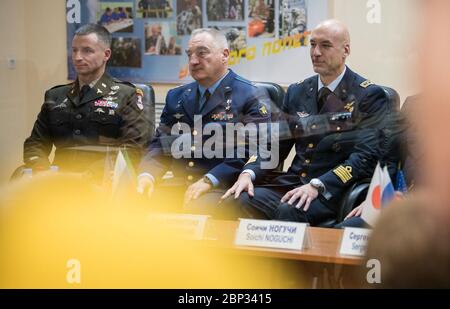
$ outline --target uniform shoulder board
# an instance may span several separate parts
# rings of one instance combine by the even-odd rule
[[[122,84],[127,85],[133,88],[137,88],[136,87],[133,83],[126,81],[119,80],[115,78],[113,80],[114,82]]]
[[[359,85],[363,88],[367,88],[369,86],[375,84],[369,80],[366,80]]]
[[[301,80],[296,83],[298,85],[302,84],[304,80]]]
[[[255,84],[248,80],[243,78],[238,75],[237,76],[236,74],[235,79],[245,83],[253,86],[256,87]]]
[[[184,84],[181,84],[177,86],[172,89],[175,89],[185,86]]]
[[[73,82],[70,83],[61,85],[59,85],[55,86],[49,89],[51,90],[62,87],[67,86],[71,86],[75,83]]]

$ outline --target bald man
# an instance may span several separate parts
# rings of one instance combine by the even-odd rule
[[[339,204],[347,188],[356,181],[364,178],[371,177],[377,162],[380,158],[379,129],[383,123],[383,116],[387,111],[387,98],[381,88],[350,70],[345,64],[346,59],[350,53],[350,37],[347,28],[338,20],[327,20],[318,25],[312,32],[310,40],[311,45],[310,52],[313,68],[317,75],[291,85],[288,89],[283,106],[284,119],[280,124],[287,127],[288,136],[280,136],[280,159],[284,160],[293,146],[295,146],[296,156],[287,172],[274,178],[269,185],[253,186],[252,179],[245,173],[241,174],[235,184],[222,198],[232,195],[236,198],[240,196],[238,204],[243,214],[250,217],[302,222],[307,222],[313,225],[331,225],[337,216]],[[260,164],[258,160],[245,166],[255,171],[256,177],[253,181],[257,182],[267,177],[268,171],[259,169]]]

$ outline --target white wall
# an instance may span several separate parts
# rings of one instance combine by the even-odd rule
[[[0,183],[5,182],[13,169],[21,163],[23,142],[29,134],[43,99],[44,90],[59,83],[65,82],[67,74],[66,64],[65,29],[65,1],[57,0],[1,0],[0,5],[0,40],[1,44],[0,55],[0,139],[1,143],[0,154]],[[16,69],[8,69],[8,58],[16,58]]]
[[[378,84],[392,87],[398,91],[403,102],[406,97],[419,91],[416,70],[417,51],[416,46],[420,25],[418,1],[414,0],[381,0],[377,1],[361,0],[334,0],[333,7],[334,17],[343,21],[348,25],[351,37],[351,54],[348,60],[348,64],[355,71]],[[368,3],[380,3],[381,13],[380,23],[368,24],[367,15],[370,9],[366,7]]]

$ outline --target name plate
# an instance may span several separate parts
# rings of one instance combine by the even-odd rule
[[[169,214],[152,214],[149,218],[153,222],[171,230],[185,238],[190,239],[199,240],[203,239],[206,223],[209,216],[203,215],[199,215],[181,214],[177,215]]]
[[[307,234],[307,228],[308,224],[304,223],[299,223],[279,221],[265,220],[241,219],[237,232],[235,242],[236,246],[252,246],[283,249],[300,250],[305,249],[309,247],[309,237]]]
[[[370,229],[356,228],[345,228],[341,241],[340,254],[347,255],[364,256],[365,252],[366,252],[367,244],[371,231]]]

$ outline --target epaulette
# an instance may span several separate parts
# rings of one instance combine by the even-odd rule
[[[369,80],[366,80],[359,85],[363,88],[367,88],[369,86],[375,84]]]
[[[304,80],[301,80],[296,83],[298,85],[302,84]]]
[[[126,81],[121,80],[114,78],[111,79],[114,81],[114,82],[122,84],[127,85],[133,88],[137,88],[136,87],[133,83]]]
[[[238,75],[236,75],[235,78],[237,80],[245,83],[249,85],[251,85],[255,87],[256,87],[256,85],[250,81],[241,77]]]
[[[61,85],[58,85],[51,88],[50,89],[50,90],[66,86],[71,86],[75,83],[73,82],[70,83]]]

